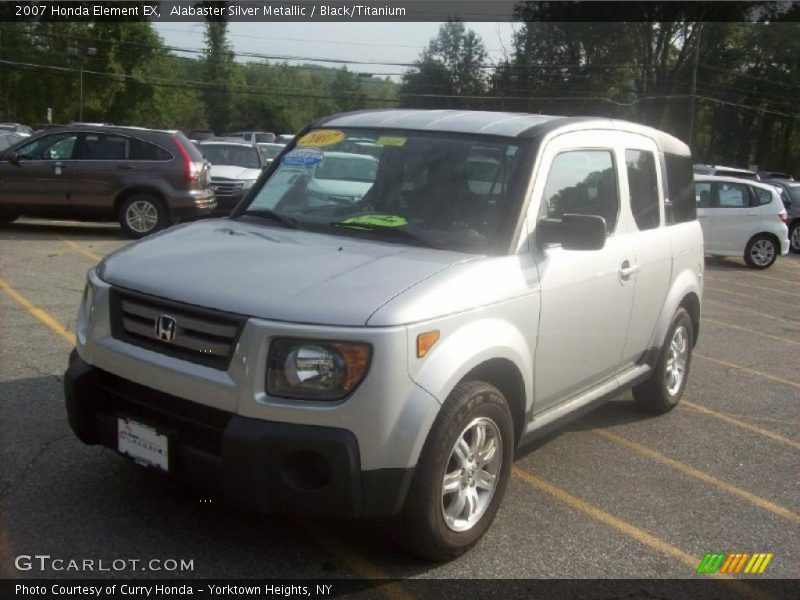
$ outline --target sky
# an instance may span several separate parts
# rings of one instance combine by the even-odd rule
[[[274,55],[288,55],[302,57],[317,57],[342,60],[385,61],[392,63],[410,63],[415,61],[423,49],[436,34],[441,23],[398,22],[382,23],[233,22],[229,24],[229,39],[235,51]],[[153,25],[169,46],[199,49],[203,47],[203,23],[164,22]],[[489,54],[490,62],[500,61],[504,55],[503,47],[510,52],[512,23],[465,23],[465,25],[480,35]],[[373,73],[377,75],[403,74],[405,67],[376,64],[349,64],[350,71]]]

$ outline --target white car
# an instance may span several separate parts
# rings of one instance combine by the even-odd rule
[[[271,164],[274,159],[281,153],[286,146],[286,144],[280,143],[258,143],[257,145],[259,150],[266,165]]]
[[[787,214],[779,195],[774,186],[738,178],[713,176],[695,175],[695,190],[697,206],[697,216],[704,233],[706,253],[713,256],[726,256],[743,257],[748,266],[758,269],[766,269],[774,263],[778,255],[787,255],[789,248]]]
[[[214,214],[221,215],[227,215],[253,185],[260,175],[265,164],[261,153],[255,144],[245,142],[218,140],[201,141],[197,146],[207,160],[211,163],[210,176],[210,187],[217,199],[217,209]]]

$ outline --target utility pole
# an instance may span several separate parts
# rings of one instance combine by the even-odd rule
[[[79,114],[78,121],[83,121],[84,92],[83,73],[84,70],[83,59],[78,49],[70,46],[67,50],[68,55],[77,57],[79,62]],[[90,57],[96,55],[96,48],[90,47],[85,49],[86,56]]]
[[[697,28],[697,35],[695,41],[690,94],[689,111],[688,137],[687,144],[692,147],[694,124],[696,97],[696,92],[697,74],[699,58],[700,41],[702,32],[703,23],[698,23],[694,26]]]

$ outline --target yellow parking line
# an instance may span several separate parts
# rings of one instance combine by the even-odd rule
[[[785,283],[791,285],[796,285],[800,286],[800,281],[784,279],[767,275],[761,272],[751,272],[747,272],[747,278],[763,279]],[[723,273],[730,272],[736,274],[743,273],[740,271],[730,271],[710,270],[706,270],[706,276],[716,275],[718,273]]]
[[[780,307],[782,310],[787,311],[787,303],[761,298],[724,289],[715,288],[705,285],[704,290],[716,293],[737,296],[761,303],[766,303],[773,304]]]
[[[70,240],[63,238],[59,236],[59,240],[66,245],[76,251],[98,262],[102,260],[102,257],[82,247],[78,244]]]
[[[746,372],[787,385],[800,388],[800,382],[785,379],[765,373],[761,371],[733,363],[708,356],[695,351],[692,355],[727,367],[732,368]]]
[[[753,334],[792,344],[800,345],[800,341],[761,332],[736,325],[720,321],[707,317],[703,317],[702,322],[704,323],[708,322],[727,327],[747,332]]]
[[[337,558],[352,571],[364,579],[369,581],[380,582],[392,579],[389,575],[371,563],[345,544],[341,540],[303,519],[296,519],[297,524],[322,547],[330,554]],[[381,585],[378,589],[388,600],[416,600],[415,596],[406,589],[398,582]]]
[[[758,507],[784,518],[796,524],[800,524],[800,515],[788,509],[759,496],[733,485],[718,479],[702,471],[671,458],[644,445],[607,430],[593,430],[594,434],[630,449],[639,454],[662,464],[678,472],[706,483],[720,490],[739,497]]]
[[[677,406],[691,409],[716,418],[739,427],[758,434],[773,440],[790,446],[800,450],[800,442],[787,438],[769,430],[765,429],[723,413],[718,412],[704,406],[699,405],[683,399]]]
[[[639,528],[575,496],[563,489],[540,478],[516,466],[512,466],[512,473],[516,478],[553,497],[557,500],[590,517],[621,532],[625,535],[661,553],[671,557],[684,564],[694,571],[700,562],[698,558]]]
[[[712,298],[704,298],[702,302],[711,302],[725,307],[731,309],[749,313],[761,317],[772,320],[776,320],[782,323],[795,323],[800,324],[800,322],[794,321],[793,319],[785,317],[779,317],[762,312],[717,300]]]
[[[7,283],[6,280],[0,277],[0,289],[24,308],[27,312],[40,321],[72,345],[75,345],[75,335],[66,327],[45,310],[38,307]]]
[[[719,278],[708,278],[708,280],[718,283],[743,287],[756,290],[769,295],[778,294],[789,296],[793,299],[797,299],[798,291],[779,290],[762,286],[756,286],[740,282],[736,282]]]

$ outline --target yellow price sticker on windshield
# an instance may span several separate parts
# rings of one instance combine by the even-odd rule
[[[337,144],[344,140],[346,136],[342,131],[325,129],[310,132],[300,138],[297,143],[297,146],[302,147],[323,147]]]
[[[407,138],[403,137],[391,136],[383,136],[376,139],[376,144],[384,146],[402,146],[407,142]]]

